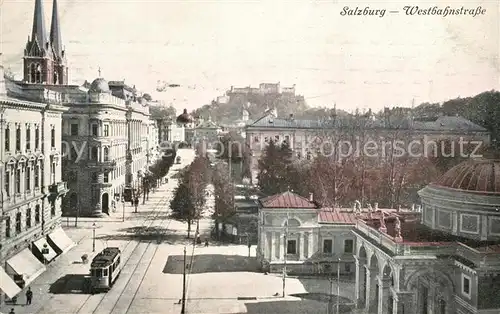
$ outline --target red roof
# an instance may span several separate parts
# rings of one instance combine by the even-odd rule
[[[336,209],[326,208],[322,208],[319,213],[318,220],[319,223],[324,223],[347,224],[356,224],[357,217],[355,213],[351,211],[352,212],[343,211]]]
[[[314,202],[308,200],[308,199],[294,193],[288,191],[283,193],[267,197],[260,200],[260,202],[263,208],[294,208],[301,209],[308,208],[313,209],[318,207]]]

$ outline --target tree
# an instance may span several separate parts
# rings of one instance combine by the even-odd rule
[[[214,188],[215,206],[215,210],[213,215],[216,221],[216,229],[218,235],[218,222],[223,221],[234,214],[235,210],[234,198],[235,192],[234,185],[230,182],[232,182],[228,169],[224,164],[218,162],[212,172],[211,180]]]
[[[193,222],[201,217],[202,211],[206,201],[206,188],[209,181],[209,162],[207,158],[203,156],[197,156],[182,174],[177,187],[170,205],[173,212],[172,217],[179,220],[187,222],[188,226],[187,236],[190,237],[191,227]]]
[[[151,119],[160,119],[174,121],[176,117],[176,109],[172,106],[162,106],[150,105],[149,109],[150,111]]]
[[[292,161],[292,152],[287,142],[283,142],[279,147],[272,139],[264,150],[263,156],[261,158],[258,162],[259,167],[258,182],[260,189],[265,195],[271,195],[283,192],[291,188],[295,178],[291,175],[295,172]]]

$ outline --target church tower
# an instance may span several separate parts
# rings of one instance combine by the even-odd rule
[[[34,84],[43,84],[68,85],[68,74],[67,63],[62,45],[61,34],[58,12],[57,0],[53,0],[53,4],[50,37],[47,37],[47,30],[45,26],[45,19],[43,7],[43,0],[35,0],[35,4],[32,33],[28,39],[24,53],[23,61],[24,65],[24,82]]]

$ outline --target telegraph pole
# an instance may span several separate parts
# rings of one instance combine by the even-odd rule
[[[181,299],[182,305],[181,310],[181,314],[185,314],[185,310],[186,294],[186,247],[184,247],[184,253],[183,272],[183,284],[182,301]]]
[[[339,257],[337,265],[337,299],[336,310],[336,314],[338,314],[340,313],[339,309],[340,303],[340,264],[341,260]]]
[[[287,244],[288,228],[289,216],[289,212],[287,212],[287,216],[285,228],[284,239],[284,263],[282,279],[283,280],[282,295],[283,299],[285,296],[286,286],[287,266]]]

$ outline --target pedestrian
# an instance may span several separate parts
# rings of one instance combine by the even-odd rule
[[[205,239],[205,247],[208,247],[209,245],[209,243],[208,239]]]
[[[33,292],[32,291],[30,287],[28,287],[28,290],[26,292],[26,304],[29,305],[32,303]]]
[[[14,308],[11,308],[10,312],[7,314],[15,314]]]

